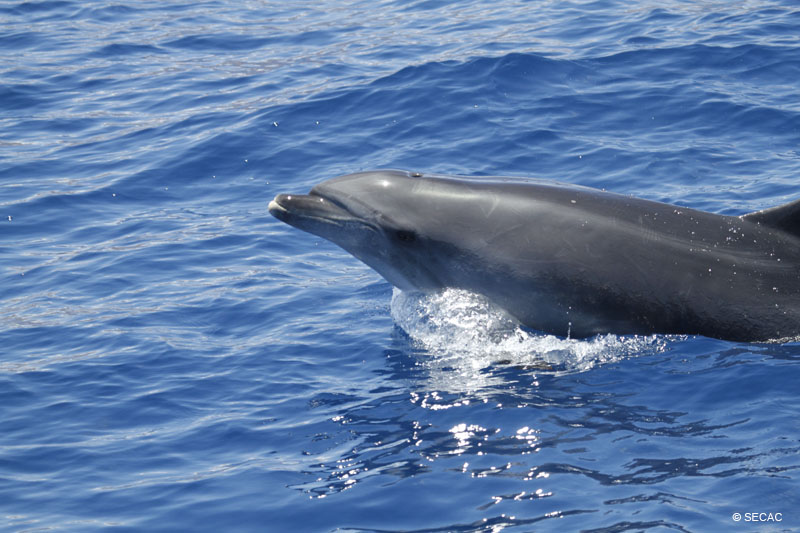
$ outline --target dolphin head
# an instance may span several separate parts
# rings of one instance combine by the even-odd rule
[[[469,259],[474,251],[487,237],[482,226],[475,223],[474,212],[489,212],[493,201],[480,187],[465,180],[400,171],[383,170],[346,175],[317,184],[307,195],[279,194],[269,205],[269,212],[277,218],[293,226],[332,241],[375,270],[399,289],[428,291],[448,286],[461,286],[472,270]]]

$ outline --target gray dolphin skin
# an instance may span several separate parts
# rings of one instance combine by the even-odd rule
[[[784,341],[800,337],[800,201],[741,216],[725,216],[564,183],[520,178],[471,178],[382,170],[341,176],[316,185],[307,195],[281,194],[269,203],[269,212],[281,221],[334,242],[378,272],[390,283],[403,290],[431,291],[456,287],[484,295],[529,328],[561,336],[585,337],[597,334],[686,334],[740,341]]]

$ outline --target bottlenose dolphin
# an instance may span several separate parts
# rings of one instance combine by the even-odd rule
[[[629,334],[692,334],[739,341],[784,340],[800,336],[800,201],[741,216],[725,216],[569,184],[535,179],[454,177],[389,170],[349,174],[317,184],[307,195],[279,194],[269,204],[269,213],[286,223],[334,242],[378,272],[389,282],[402,290],[435,291],[449,286],[483,294],[529,328],[562,336],[584,337],[602,333]]]

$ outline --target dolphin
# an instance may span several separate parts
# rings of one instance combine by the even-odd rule
[[[472,178],[390,170],[354,173],[324,181],[303,195],[279,194],[269,204],[269,212],[283,222],[329,240],[360,259],[398,289],[427,292],[456,287],[484,295],[528,328],[560,336],[585,337],[606,333],[625,335],[684,334],[747,342],[784,341],[800,337],[800,201],[740,216],[721,215],[575,185],[538,179],[491,177]]]

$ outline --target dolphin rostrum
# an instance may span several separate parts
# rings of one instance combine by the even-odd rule
[[[280,220],[338,244],[401,290],[434,291],[445,288],[459,288],[482,294],[529,328],[563,336],[584,337],[602,333],[629,334],[694,334],[739,341],[785,340],[800,337],[800,201],[741,216],[720,215],[558,182],[513,178],[469,178],[383,170],[341,176],[318,184],[306,195],[279,194],[269,205],[269,212]]]

